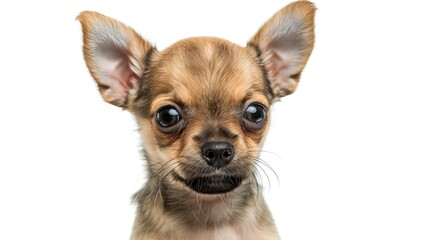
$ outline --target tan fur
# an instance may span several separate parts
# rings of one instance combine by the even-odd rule
[[[110,103],[125,108],[135,116],[138,124],[147,163],[148,179],[144,187],[134,196],[138,206],[131,240],[167,239],[279,239],[275,225],[260,191],[255,174],[260,163],[259,155],[268,129],[270,117],[269,107],[274,100],[294,91],[301,72],[311,52],[314,41],[313,24],[314,8],[311,3],[302,1],[291,4],[280,11],[258,31],[245,48],[222,39],[203,37],[182,40],[162,51],[158,51],[132,29],[117,21],[94,12],[85,12],[77,17],[83,27],[85,59],[91,74],[98,84],[103,98]],[[226,167],[215,169],[202,160],[202,144],[214,141],[230,142],[234,150],[234,159]],[[241,182],[233,188],[223,193],[206,194],[192,188],[186,181],[201,177],[206,177],[227,185],[226,176],[236,176]],[[164,106],[173,106],[182,116],[172,132],[157,123],[157,114]],[[245,125],[244,114],[250,103],[260,104],[266,108],[266,119],[257,125]]]

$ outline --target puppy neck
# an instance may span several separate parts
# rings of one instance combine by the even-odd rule
[[[256,202],[257,187],[255,183],[251,181],[247,181],[232,191],[227,193],[217,194],[201,194],[189,189],[185,187],[172,186],[172,184],[182,184],[178,183],[165,182],[161,188],[161,194],[164,202],[163,207],[168,214],[175,217],[176,216],[185,219],[185,224],[192,226],[200,226],[202,225],[207,228],[220,226],[240,219],[247,214],[247,212],[253,209],[249,206],[254,206]]]

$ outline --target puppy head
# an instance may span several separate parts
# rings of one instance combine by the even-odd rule
[[[85,59],[91,74],[98,84],[100,93],[106,102],[125,108],[135,115],[141,130],[142,139],[149,167],[150,177],[162,179],[181,188],[207,194],[225,193],[233,190],[252,176],[269,124],[270,113],[269,108],[272,102],[295,91],[300,75],[311,53],[314,42],[314,6],[306,0],[290,4],[275,14],[256,34],[244,48],[225,40],[214,38],[191,38],[180,41],[160,52],[130,28],[115,20],[94,12],[84,12],[77,16],[83,27],[84,51]]]

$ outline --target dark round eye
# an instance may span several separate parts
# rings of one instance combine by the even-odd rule
[[[181,119],[181,117],[177,109],[173,106],[166,106],[157,111],[156,120],[159,125],[164,128],[167,128],[176,125]]]
[[[265,107],[258,103],[251,103],[247,108],[244,115],[245,119],[251,122],[252,123],[259,124],[263,122],[266,118],[266,112]]]

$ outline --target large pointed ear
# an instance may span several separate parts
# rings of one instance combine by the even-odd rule
[[[266,22],[248,44],[248,47],[256,47],[260,53],[275,98],[279,98],[285,96],[294,92],[297,86],[302,71],[312,51],[314,43],[314,15],[316,9],[312,3],[307,1],[298,1],[288,5],[276,13],[270,20]]]
[[[82,24],[83,36],[83,47],[84,57],[88,68],[92,76],[97,83],[100,93],[105,101],[114,105],[126,108],[128,93],[137,83],[142,75],[145,67],[146,58],[154,48],[137,33],[132,29],[120,22],[95,12],[86,11],[81,13],[77,18]]]

